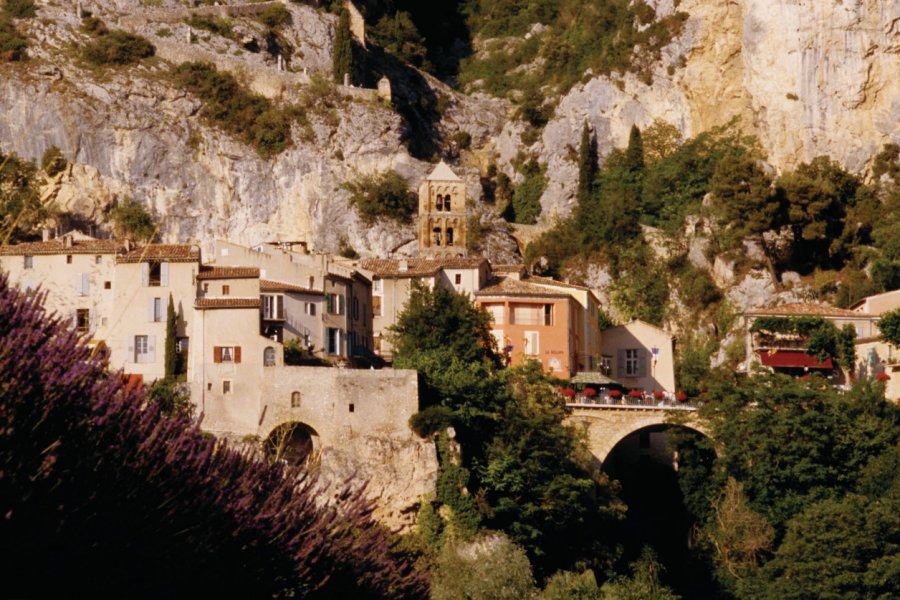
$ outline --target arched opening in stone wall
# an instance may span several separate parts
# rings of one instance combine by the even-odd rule
[[[289,466],[299,466],[304,464],[319,446],[318,434],[312,427],[300,422],[289,422],[276,427],[267,438],[265,444],[265,451],[269,458],[276,461],[282,461]]]
[[[684,598],[708,598],[715,588],[710,576],[711,570],[690,552],[693,545],[694,518],[686,505],[684,491],[685,479],[679,480],[682,459],[690,452],[692,464],[698,460],[711,464],[715,457],[714,452],[706,447],[704,434],[694,429],[678,425],[658,424],[640,428],[621,439],[609,453],[603,463],[603,471],[621,484],[621,496],[628,507],[626,518],[617,525],[616,538],[623,548],[622,566],[636,560],[645,545],[653,548],[665,570],[662,580]]]

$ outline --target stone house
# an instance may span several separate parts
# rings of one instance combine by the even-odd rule
[[[475,304],[491,314],[493,335],[501,354],[509,365],[518,365],[530,360],[539,360],[544,371],[559,377],[569,377],[594,364],[599,365],[601,336],[596,315],[591,319],[591,311],[598,308],[599,302],[594,294],[589,290],[541,278],[527,277],[521,272],[497,275],[475,294]],[[579,300],[580,295],[588,299],[586,307]]]
[[[453,291],[468,294],[471,298],[487,281],[490,271],[488,260],[480,258],[419,258],[392,260],[388,259],[373,259],[361,261],[360,266],[372,274],[372,286],[374,346],[375,352],[389,362],[393,361],[393,349],[389,340],[390,331],[409,299],[413,281],[418,281],[432,289],[437,286]]]
[[[626,324],[602,330],[602,372],[627,388],[640,390],[646,392],[662,391],[674,394],[676,390],[674,367],[674,336],[668,332],[638,318]]]
[[[0,268],[9,275],[10,281],[24,290],[40,289],[47,295],[46,306],[70,322],[91,346],[95,346],[109,337],[114,294],[113,285],[116,255],[126,251],[125,243],[112,240],[98,240],[74,231],[52,240],[46,231],[44,241],[22,243],[0,247]]]

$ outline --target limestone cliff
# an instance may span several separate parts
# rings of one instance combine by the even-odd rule
[[[744,132],[757,135],[771,163],[782,170],[819,155],[828,154],[852,171],[863,172],[868,160],[887,142],[900,142],[900,28],[900,2],[889,0],[822,2],[815,0],[682,0],[658,0],[657,14],[667,14],[676,8],[689,14],[683,33],[666,48],[649,85],[630,75],[614,78],[598,77],[572,89],[560,102],[555,115],[532,150],[549,164],[550,182],[542,200],[545,213],[568,212],[572,204],[577,171],[567,146],[576,144],[585,118],[597,133],[601,154],[625,145],[632,123],[644,128],[658,118],[667,120],[689,137],[738,116]],[[518,150],[506,142],[500,151],[508,160]],[[510,124],[503,139],[517,139]]]

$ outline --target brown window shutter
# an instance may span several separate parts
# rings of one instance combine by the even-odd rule
[[[241,363],[241,347],[239,346],[235,346],[234,349],[234,361],[237,365],[237,363]]]
[[[214,349],[214,363],[221,363],[222,361],[222,348],[218,346],[214,346],[213,351]]]

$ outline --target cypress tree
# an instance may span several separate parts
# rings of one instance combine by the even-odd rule
[[[335,36],[333,51],[333,74],[335,82],[339,84],[343,83],[344,74],[350,74],[352,79],[353,56],[352,51],[352,43],[350,27],[350,16],[348,10],[342,9],[340,13],[339,21]]]
[[[170,292],[168,301],[165,345],[164,366],[166,379],[173,379],[177,373],[177,323],[172,294]]]
[[[587,122],[585,121],[582,132],[579,150],[579,177],[576,198],[579,205],[586,203],[590,198],[597,169],[597,149],[595,141],[591,135]]]
[[[632,125],[629,137],[629,140],[625,155],[625,166],[628,171],[633,174],[641,174],[644,168],[643,147],[640,129],[636,125]]]

